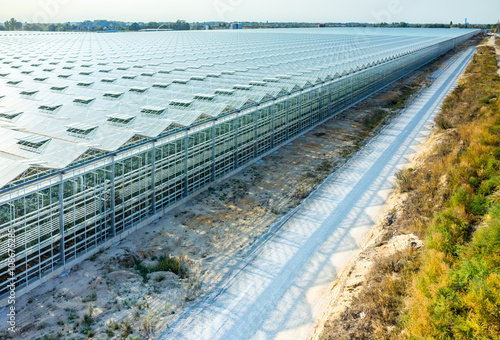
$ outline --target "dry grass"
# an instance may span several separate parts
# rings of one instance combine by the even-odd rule
[[[414,247],[383,258],[375,264],[368,275],[369,280],[358,296],[354,297],[352,304],[343,314],[341,318],[326,324],[322,339],[332,340],[337,339],[343,340],[352,339],[388,339],[399,330],[398,325],[400,311],[403,307],[403,300],[406,290],[406,283],[418,267],[417,252]]]

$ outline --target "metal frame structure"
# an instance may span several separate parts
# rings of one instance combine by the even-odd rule
[[[211,101],[216,95],[194,94],[175,100],[175,104],[182,107],[197,106],[191,111],[182,108],[150,109],[160,115],[165,111],[184,119],[192,112],[201,112],[197,117],[204,117],[184,126],[174,119],[170,119],[163,132],[152,138],[139,138],[112,151],[94,148],[93,156],[81,159],[58,169],[52,169],[30,175],[26,166],[22,177],[5,184],[0,192],[0,297],[8,293],[8,231],[14,229],[16,234],[15,261],[16,284],[20,287],[29,287],[62,266],[79,261],[84,254],[116,238],[125,231],[155,216],[160,216],[174,204],[195,193],[221,178],[341,111],[365,97],[436,58],[478,32],[469,30],[439,39],[410,50],[352,67],[333,74],[323,75],[316,81],[288,74],[275,76],[267,74],[249,84],[253,88],[262,86],[272,88],[264,95],[254,92],[243,100],[254,98],[251,105],[219,113],[211,116],[211,111],[202,109],[205,101]],[[272,85],[284,83],[294,77],[294,85],[302,82],[304,86],[290,86],[286,92]],[[111,115],[129,123],[134,117],[122,115]],[[246,84],[239,84],[237,91],[246,92]],[[176,34],[170,32],[142,34]],[[195,104],[190,100],[194,96],[198,98]],[[93,124],[92,131],[100,124]]]

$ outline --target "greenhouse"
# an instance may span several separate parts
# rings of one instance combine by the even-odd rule
[[[28,290],[45,279],[59,274],[101,247],[111,246],[125,233],[154,221],[174,204],[258,158],[444,53],[478,33],[474,30],[450,29],[323,29],[312,29],[115,33],[34,33],[16,32],[0,33],[0,296],[5,296],[12,281],[8,265],[15,256],[15,284]]]

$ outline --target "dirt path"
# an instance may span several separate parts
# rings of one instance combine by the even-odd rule
[[[500,77],[500,45],[499,47],[496,43],[496,39],[500,40],[500,38],[496,38],[495,36],[491,36],[488,40],[487,45],[495,48],[497,62],[498,68],[497,72]]]

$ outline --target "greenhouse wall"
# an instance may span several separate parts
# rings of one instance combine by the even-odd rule
[[[6,297],[11,279],[9,272],[9,230],[15,230],[15,284],[25,292],[47,279],[76,264],[99,248],[109,246],[125,234],[159,217],[175,204],[290,140],[412,71],[436,58],[472,36],[476,31],[470,34],[428,47],[302,90],[214,119],[204,121],[197,125],[52,174],[0,190],[0,296]]]

